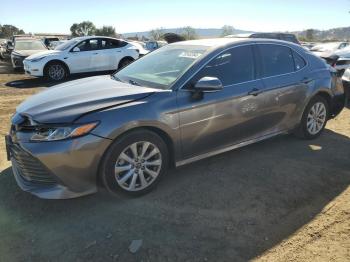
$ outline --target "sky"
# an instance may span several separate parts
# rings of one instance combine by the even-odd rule
[[[311,28],[323,30],[333,28],[350,26],[350,0],[223,0],[192,0],[174,0],[170,1],[162,0],[97,0],[93,1],[87,0],[59,0],[55,1],[39,0],[35,1],[27,0],[4,0],[0,5],[0,24],[12,24],[22,29],[26,32],[39,33],[69,33],[71,24],[88,20],[92,22],[98,27],[105,25],[113,25],[118,33],[147,31],[156,28],[175,28],[187,26],[198,28],[220,28],[224,25],[231,25],[238,29],[254,31],[297,31]]]

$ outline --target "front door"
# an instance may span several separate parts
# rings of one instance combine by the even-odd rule
[[[222,53],[210,62],[197,74],[193,77],[186,86],[178,91],[177,101],[178,101],[182,141],[183,157],[188,158],[215,150],[219,150],[225,147],[239,143],[250,139],[256,137],[265,130],[270,120],[264,118],[265,104],[265,97],[262,91],[264,87],[262,81],[256,79],[255,60],[253,45],[247,45],[236,47]],[[217,77],[223,84],[223,90],[212,93],[204,93],[201,99],[195,99],[190,89],[198,80],[206,76]]]
[[[96,71],[96,69],[99,65],[98,56],[99,48],[97,39],[91,39],[83,41],[76,46],[77,47],[79,51],[73,51],[74,49],[70,52],[70,55],[67,60],[65,60],[67,64],[68,64],[71,71],[71,73],[78,73]]]

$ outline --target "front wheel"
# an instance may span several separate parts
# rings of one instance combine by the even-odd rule
[[[324,98],[320,96],[316,96],[310,101],[305,110],[303,114],[301,122],[298,129],[296,131],[296,135],[303,138],[308,139],[314,139],[321,135],[325,127],[328,120],[329,112],[329,107],[328,102]]]
[[[45,75],[49,80],[54,81],[61,81],[65,79],[68,75],[68,72],[66,68],[62,63],[55,62],[50,64],[45,68]]]
[[[132,131],[114,142],[107,152],[102,162],[102,181],[105,187],[112,193],[125,193],[129,195],[141,195],[146,193],[153,189],[159,181],[161,177],[168,167],[168,149],[162,138],[155,133],[145,129]]]

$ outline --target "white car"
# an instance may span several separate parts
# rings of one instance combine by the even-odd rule
[[[345,42],[331,42],[329,43],[325,43],[316,45],[310,49],[311,52],[318,56],[323,57],[328,56],[329,54],[334,52],[338,50],[341,50],[349,46],[349,43]]]
[[[135,48],[139,51],[140,57],[141,57],[149,53],[150,51],[146,49],[146,44],[144,42],[138,41],[130,41],[129,39],[128,43],[134,46],[135,46]]]
[[[44,76],[54,81],[61,81],[71,74],[89,72],[115,70],[124,67],[133,61],[139,58],[139,52],[134,46],[122,40],[107,37],[89,36],[72,39],[63,44],[58,46],[55,50],[50,50],[33,55],[26,58],[23,63],[25,72],[30,75],[40,77]]]

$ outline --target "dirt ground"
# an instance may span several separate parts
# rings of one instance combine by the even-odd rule
[[[4,142],[0,141],[0,261],[193,261],[350,261],[350,110],[346,109],[335,119],[330,121],[324,134],[315,141],[305,141],[289,136],[282,136],[204,160],[169,172],[155,191],[141,198],[119,198],[109,196],[103,189],[97,194],[77,199],[56,201],[42,200],[21,191],[16,185],[9,163],[5,159]],[[27,97],[51,85],[43,81],[12,72],[6,64],[0,62],[0,135],[2,141],[9,128],[9,120],[17,105]],[[127,250],[132,240],[142,240],[142,246],[134,255]]]

